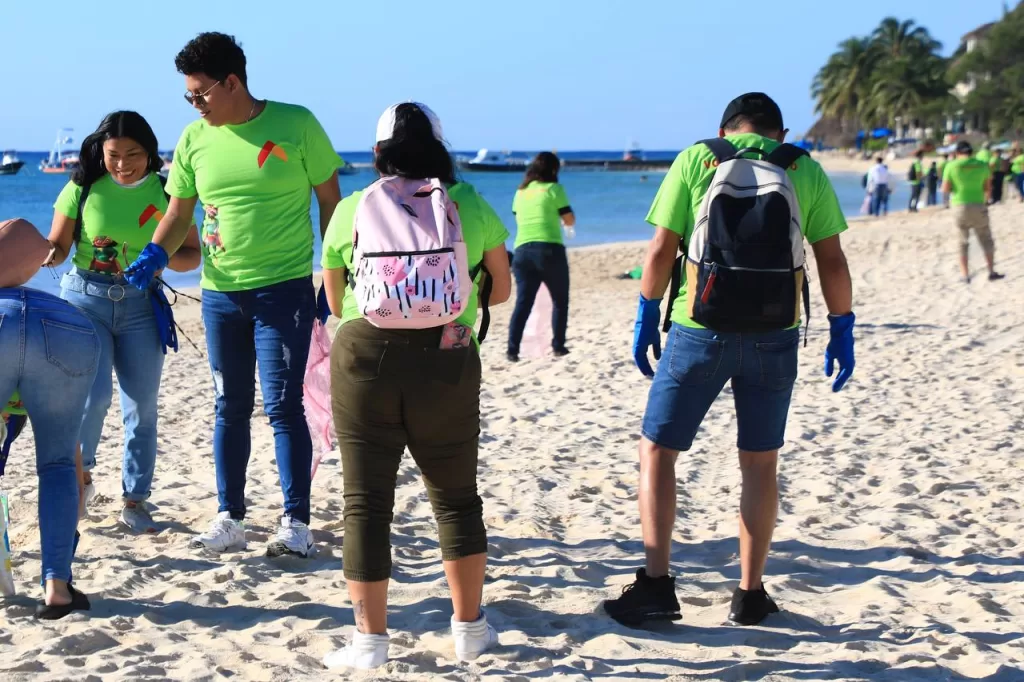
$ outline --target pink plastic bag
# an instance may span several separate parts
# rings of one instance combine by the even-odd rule
[[[311,473],[311,478],[315,474],[322,457],[333,449],[337,442],[333,421],[330,384],[330,359],[331,339],[325,325],[315,320],[304,380],[304,403],[306,418],[312,441],[314,454]]]
[[[522,354],[527,357],[536,358],[543,357],[550,353],[552,341],[552,330],[551,321],[553,306],[550,294],[546,286],[541,283],[532,310],[525,327],[521,347]]]

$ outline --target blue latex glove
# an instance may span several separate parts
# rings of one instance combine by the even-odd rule
[[[648,300],[640,294],[634,334],[633,355],[637,366],[646,377],[653,377],[654,373],[648,358],[648,349],[653,346],[655,360],[661,359],[660,307],[661,299]]]
[[[140,255],[129,267],[125,272],[126,280],[140,290],[144,291],[148,289],[157,273],[168,265],[170,255],[160,246],[151,242],[145,246]]]
[[[322,284],[316,299],[316,317],[321,324],[326,324],[331,312],[326,295],[325,288]]]
[[[153,288],[150,293],[150,299],[165,356],[169,348],[175,352],[179,350],[177,334],[172,308],[166,296],[161,288]]]
[[[853,326],[855,322],[855,316],[852,312],[845,315],[837,316],[829,315],[830,331],[830,339],[825,352],[825,374],[829,377],[833,377],[835,362],[839,363],[839,372],[834,381],[832,387],[833,392],[839,392],[852,375],[855,367]]]

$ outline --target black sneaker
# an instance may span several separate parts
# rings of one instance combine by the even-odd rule
[[[560,348],[553,349],[553,353],[555,357],[562,357],[567,356],[570,352],[568,348],[564,347]]]
[[[989,281],[995,281],[1003,279],[1006,276],[1002,274],[994,271],[989,273],[988,277]]]
[[[621,597],[603,602],[603,608],[614,620],[628,627],[636,627],[647,621],[671,620],[681,620],[680,607],[675,594],[675,577],[649,578],[643,568],[637,571],[635,582],[624,588]]]
[[[745,590],[738,588],[734,591],[729,616],[729,620],[741,625],[755,625],[759,623],[771,614],[779,612],[779,608],[766,592],[763,585],[757,590]]]
[[[509,362],[514,363],[519,362],[520,358],[518,354],[519,353],[507,352],[506,357]]]

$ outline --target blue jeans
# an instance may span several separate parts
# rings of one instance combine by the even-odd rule
[[[875,188],[871,195],[870,214],[873,216],[879,216],[887,213],[888,209],[889,189],[887,185],[880,185]]]
[[[731,380],[738,427],[737,445],[742,450],[757,452],[777,450],[782,446],[793,388],[797,376],[799,333],[797,329],[757,333],[720,333],[704,329],[693,329],[673,324],[650,390],[642,431],[644,437],[662,447],[679,451],[689,450],[702,421],[727,382]]]
[[[570,283],[570,275],[565,245],[534,242],[523,244],[515,249],[512,266],[515,277],[517,292],[515,308],[511,317],[507,352],[518,356],[524,331],[539,289],[542,283],[547,287],[552,299],[552,327],[553,333],[552,346],[555,351],[565,348],[568,318]]]
[[[122,484],[124,500],[143,501],[150,496],[157,455],[158,396],[165,357],[148,293],[108,276],[81,270],[73,270],[62,277],[61,297],[81,310],[91,319],[99,335],[101,351],[97,375],[82,420],[81,439],[84,469],[90,471],[96,466],[96,453],[102,433],[103,424],[113,398],[112,371],[117,373],[124,429]]]
[[[235,520],[244,519],[246,472],[251,450],[250,422],[255,402],[255,371],[258,366],[265,410],[275,434],[275,451],[284,499],[284,513],[296,520],[309,524],[312,446],[303,406],[303,384],[315,313],[315,297],[311,278],[306,277],[248,291],[228,292],[202,291],[202,312],[215,391],[216,419],[214,438],[214,453],[220,512],[228,511]]]
[[[79,502],[75,465],[75,453],[83,412],[96,374],[100,351],[97,334],[89,318],[72,306],[51,295],[25,288],[0,289],[0,390],[4,403],[17,389],[29,415],[36,441],[36,467],[39,484],[38,510],[41,540],[42,575],[44,580],[70,580]]]

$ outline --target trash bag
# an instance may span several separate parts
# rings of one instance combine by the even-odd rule
[[[545,285],[541,284],[536,296],[532,310],[526,324],[520,350],[525,357],[538,358],[548,355],[551,350],[553,332],[552,331],[552,316],[553,304],[549,291]]]
[[[336,447],[337,442],[331,405],[330,360],[331,338],[325,325],[316,320],[314,324],[304,381],[303,396],[306,418],[313,445],[313,458],[311,476],[314,476],[322,457]]]

